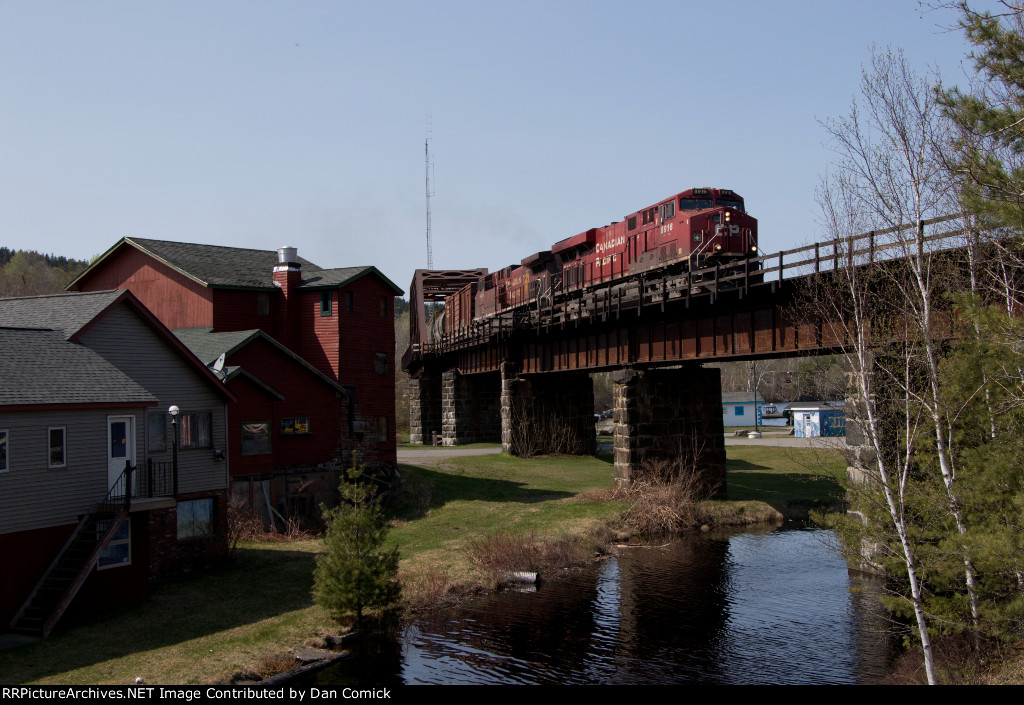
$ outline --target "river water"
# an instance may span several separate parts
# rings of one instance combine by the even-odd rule
[[[885,673],[888,649],[880,636],[878,602],[870,590],[854,590],[846,565],[830,547],[831,533],[820,530],[695,534],[657,545],[627,549],[589,569],[542,584],[535,592],[505,592],[491,595],[454,610],[438,612],[407,627],[397,642],[366,644],[351,658],[318,675],[319,685],[382,686],[406,684],[755,684],[874,683]]]

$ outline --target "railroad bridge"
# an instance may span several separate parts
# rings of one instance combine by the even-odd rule
[[[428,330],[424,304],[442,302],[470,282],[477,282],[487,270],[417,270],[411,285],[410,346],[401,363],[410,374],[411,442],[451,445],[501,440],[503,451],[518,455],[545,453],[587,454],[595,451],[593,372],[613,370],[614,467],[617,485],[627,483],[647,463],[680,463],[724,490],[725,461],[720,372],[702,363],[833,353],[844,344],[846,325],[825,319],[807,298],[816,287],[819,291],[843,268],[897,260],[908,246],[948,251],[962,244],[963,231],[939,227],[955,215],[751,258],[738,268],[685,271],[655,270],[627,280],[614,280],[570,295],[548,292],[524,305],[448,334]]]

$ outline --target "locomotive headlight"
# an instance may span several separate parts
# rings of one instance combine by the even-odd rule
[[[749,249],[751,249],[751,253],[757,254],[757,246],[753,246]]]
[[[725,222],[729,222],[731,214],[729,211],[725,211],[724,216]]]
[[[720,244],[716,244],[715,247],[715,251],[718,252],[722,250],[722,245]]]

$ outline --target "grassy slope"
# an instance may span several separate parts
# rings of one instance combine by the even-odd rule
[[[294,543],[241,546],[234,562],[208,574],[188,576],[156,587],[147,603],[63,626],[45,642],[0,652],[0,683],[131,684],[138,675],[148,683],[205,683],[223,680],[255,663],[260,657],[301,647],[334,628],[327,616],[310,598],[311,577],[318,540]],[[473,537],[509,530],[556,536],[579,534],[623,511],[619,502],[582,502],[578,493],[610,487],[613,475],[609,458],[543,458],[530,461],[496,455],[445,460],[443,469],[403,466],[408,490],[396,513],[390,538],[402,551],[402,574],[408,579],[442,571],[458,580],[478,579],[463,549]],[[763,497],[780,506],[790,499],[806,502],[837,496],[838,485],[833,478],[819,480],[809,451],[758,447],[729,447],[729,499],[746,500]],[[842,466],[833,456],[826,472],[834,476]]]

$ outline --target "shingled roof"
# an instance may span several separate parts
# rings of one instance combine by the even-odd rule
[[[69,339],[89,324],[101,313],[121,297],[126,292],[115,290],[98,292],[48,295],[0,299],[0,326],[23,328],[42,328],[60,331],[65,339]]]
[[[33,328],[0,327],[0,377],[4,382],[0,387],[0,407],[19,406],[97,404],[153,405],[158,399],[102,357],[88,348],[68,341],[62,331]]]
[[[212,332],[212,328],[207,327],[174,329],[173,334],[198,358],[208,366],[213,364],[221,354],[228,356],[257,339],[262,339],[327,385],[347,395],[345,387],[325,375],[308,362],[261,330],[255,329],[242,331]],[[233,369],[225,378],[226,379],[237,373],[237,369]]]
[[[112,306],[123,304],[132,307],[166,342],[215,385],[219,392],[230,399],[234,398],[207,367],[157,319],[128,290],[109,290],[96,292],[75,292],[38,296],[11,298],[0,298],[0,325],[12,329],[28,329],[47,330],[72,343]],[[3,345],[1,357],[9,355],[9,349]]]
[[[154,258],[183,275],[207,287],[222,288],[240,288],[274,290],[273,268],[278,262],[276,251],[168,241],[131,237],[122,239],[95,261],[68,286],[69,291],[94,268],[106,260],[114,251],[125,245],[134,247]],[[375,273],[400,295],[404,293],[373,266],[362,266],[325,269],[299,256],[297,261],[301,266],[302,280],[299,287],[309,289],[336,288],[367,274]]]

